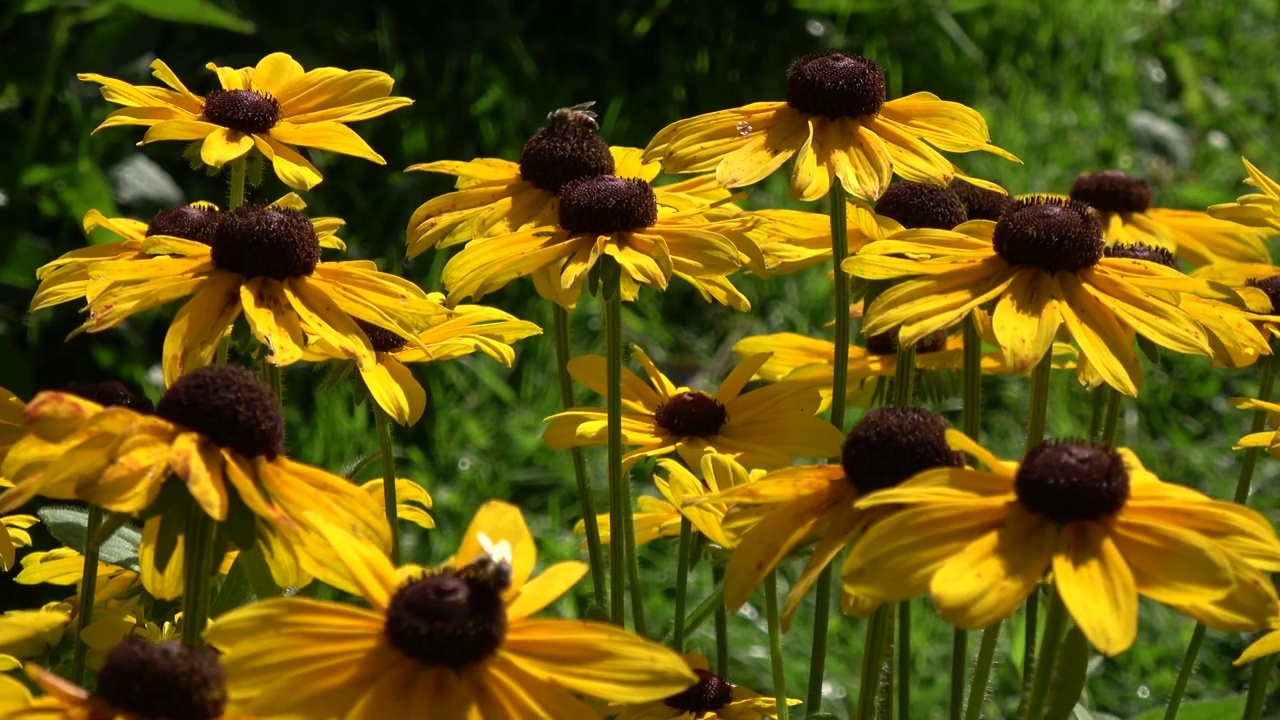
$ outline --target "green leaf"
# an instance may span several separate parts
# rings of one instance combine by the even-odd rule
[[[251,33],[255,31],[255,25],[231,13],[206,0],[119,0],[120,6],[129,8],[139,13],[158,19],[181,23],[204,25],[242,33]]]
[[[1067,720],[1072,717],[1085,685],[1090,654],[1088,642],[1078,627],[1073,624],[1066,636],[1056,658],[1050,695],[1044,717],[1048,720]]]
[[[87,509],[73,506],[47,506],[37,511],[38,516],[52,535],[65,545],[81,553],[85,551],[86,543],[88,513]],[[100,561],[138,571],[138,549],[142,534],[136,529],[127,525],[117,529],[99,547]]]
[[[1241,717],[1247,698],[1243,695],[1236,695],[1222,699],[1185,702],[1180,706],[1178,713],[1179,720],[1219,720],[1223,718]],[[1133,720],[1159,720],[1164,717],[1166,710],[1163,706],[1150,710],[1130,719]]]

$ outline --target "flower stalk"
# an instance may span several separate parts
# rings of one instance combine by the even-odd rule
[[[612,622],[625,626],[626,584],[627,517],[631,511],[631,501],[626,473],[622,469],[622,379],[621,294],[617,282],[621,269],[613,258],[606,256],[600,259],[604,313],[606,360],[607,467],[609,487],[610,551],[610,601]]]
[[[692,543],[692,524],[687,517],[682,516],[678,551],[677,566],[674,629],[672,647],[676,652],[683,653],[685,641],[685,615],[687,600],[688,575],[690,563],[689,559]]]
[[[964,720],[980,720],[983,706],[986,699],[986,691],[1001,626],[1001,620],[983,629],[968,699],[964,714]]]
[[[1055,587],[1050,594],[1050,602],[1043,635],[1043,647],[1034,672],[1034,677],[1028,698],[1021,716],[1022,720],[1040,720],[1043,716],[1050,685],[1054,671],[1055,662],[1066,624],[1066,612],[1064,604]],[[1034,628],[1029,627],[1027,632],[1033,632]]]
[[[1046,352],[1034,369],[1031,381],[1031,392],[1027,435],[1025,448],[1029,450],[1040,444],[1045,437],[1048,397],[1052,364],[1052,352]],[[1026,602],[1024,615],[1025,633],[1023,664],[1023,682],[1024,692],[1031,686],[1036,656],[1036,630],[1038,626],[1039,604],[1039,592],[1034,590]]]
[[[210,601],[210,590],[214,564],[214,541],[216,522],[198,507],[188,507],[184,547],[185,583],[184,589],[182,643],[199,648],[203,643],[202,634],[207,624]]]
[[[383,484],[383,493],[385,513],[390,530],[391,542],[391,561],[398,567],[401,561],[401,546],[398,516],[398,503],[391,431],[391,419],[378,403],[371,401],[379,445],[379,455]]]
[[[980,442],[981,420],[981,342],[975,318],[970,314],[964,322],[963,335],[963,361],[962,382],[963,432],[976,442]],[[959,720],[964,709],[964,695],[966,668],[968,653],[968,632],[956,627],[953,631],[949,716],[950,720]],[[975,670],[975,690],[985,695],[986,676],[989,672],[992,653],[988,654],[986,671],[982,671],[982,685],[979,689],[976,683],[983,656],[979,653],[979,665]]]
[[[99,550],[98,534],[103,523],[103,510],[95,505],[89,505],[86,528],[86,543],[80,593],[80,604],[76,627],[71,675],[71,681],[78,685],[83,683],[88,648],[81,636],[87,626],[91,623],[96,599],[96,588],[98,576]]]
[[[788,709],[785,673],[781,643],[781,631],[779,619],[777,580],[776,571],[771,571],[765,576],[764,589],[766,597],[766,614],[774,690],[777,706],[776,720],[788,720]]]

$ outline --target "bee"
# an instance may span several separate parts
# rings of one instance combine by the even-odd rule
[[[464,569],[467,576],[487,584],[499,592],[506,591],[512,584],[512,548],[508,541],[502,540],[495,543],[484,533],[479,533],[477,538],[483,548],[471,562],[466,565]]]
[[[596,113],[589,109],[596,101],[588,101],[568,107],[560,108],[548,113],[546,120],[548,127],[563,127],[574,125],[594,131],[599,129]]]

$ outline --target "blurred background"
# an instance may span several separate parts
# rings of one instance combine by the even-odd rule
[[[512,160],[551,109],[594,99],[603,135],[614,145],[642,146],[665,124],[693,114],[783,97],[784,70],[799,55],[833,48],[868,55],[886,68],[890,98],[925,89],[983,112],[995,143],[1023,158],[1023,166],[973,154],[955,158],[967,172],[1001,182],[1014,192],[1066,191],[1079,172],[1118,168],[1150,180],[1160,206],[1198,208],[1243,194],[1241,154],[1272,174],[1280,172],[1272,135],[1280,112],[1280,75],[1273,68],[1280,39],[1280,7],[1269,0],[1036,3],[1028,0],[780,0],[732,2],[501,0],[247,2],[243,0],[2,0],[0,9],[0,382],[23,398],[77,380],[121,379],[156,398],[161,340],[176,305],[130,321],[114,331],[63,340],[81,319],[71,304],[27,316],[37,267],[85,243],[80,221],[88,210],[147,221],[160,207],[202,199],[226,204],[226,180],[189,170],[175,142],[136,148],[142,129],[116,128],[88,135],[113,107],[75,73],[91,72],[150,85],[148,63],[161,57],[196,94],[217,86],[205,63],[247,67],[274,50],[291,53],[303,66],[382,69],[415,105],[353,126],[389,163],[384,167],[336,154],[310,153],[326,180],[304,196],[313,214],[343,217],[349,251],[435,291],[447,251],[404,260],[404,227],[414,207],[451,187],[450,177],[401,172],[415,162],[495,156]],[[398,468],[432,491],[440,531],[411,537],[410,558],[439,561],[480,502],[493,496],[524,506],[548,560],[578,553],[570,528],[579,515],[568,458],[541,446],[541,419],[558,410],[548,338],[520,342],[516,366],[509,370],[481,357],[413,370],[429,391],[430,406],[421,424],[397,431]],[[1255,391],[1256,371],[1213,372],[1200,359],[1166,359],[1149,367],[1142,399],[1126,404],[1120,437],[1164,477],[1229,497],[1239,465],[1229,448],[1248,422],[1225,398]],[[708,304],[677,283],[664,296],[649,292],[625,311],[630,340],[640,342],[678,380],[713,387],[735,361],[728,348],[743,335],[784,330],[822,334],[831,292],[822,268],[790,277],[739,282],[755,308],[748,316]],[[1132,717],[1164,705],[1193,623],[1144,602],[1142,636],[1133,651],[1095,664],[1086,699],[1094,717]],[[290,454],[333,470],[350,467],[377,448],[367,405],[357,405],[349,386],[314,393],[322,373],[300,364],[286,371]],[[950,632],[918,612],[913,718],[943,717]],[[983,441],[1010,457],[1021,453],[1025,379],[988,380]],[[1248,675],[1229,666],[1244,640],[1210,632],[1189,696],[1220,699],[1237,693]],[[828,710],[844,718],[855,696],[861,626],[837,621],[832,630]],[[763,620],[750,607],[733,621],[735,680],[770,687]],[[654,627],[669,622],[675,541],[648,548],[643,558]],[[1049,428],[1056,436],[1085,433],[1089,400],[1069,372],[1056,379]],[[549,327],[551,315],[527,282],[517,282],[483,301]],[[809,642],[807,606],[786,638],[793,695],[802,695]],[[574,315],[576,352],[598,352],[600,328],[595,302],[588,300]],[[1017,695],[1015,662],[999,664],[991,713],[1012,714]],[[783,173],[750,190],[750,207],[792,206]],[[1264,457],[1252,503],[1276,520],[1276,468]],[[0,580],[0,606],[29,605],[35,597]],[[250,199],[268,203],[288,191],[270,173]],[[958,401],[944,394],[957,378],[942,378],[936,408],[958,421]],[[699,565],[691,594],[694,603],[709,590],[708,568]],[[706,628],[693,637],[694,647],[711,650]],[[600,471],[603,451],[588,456]]]

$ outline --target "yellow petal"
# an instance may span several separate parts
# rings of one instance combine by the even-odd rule
[[[367,540],[360,538],[322,517],[313,516],[311,519],[330,544],[332,551],[346,570],[352,585],[358,588],[365,599],[377,610],[386,610],[397,584],[394,569],[388,558]]]
[[[401,425],[413,425],[420,419],[425,409],[427,399],[426,392],[413,376],[409,369],[389,354],[379,353],[377,362],[367,368],[360,370],[361,377],[374,399],[384,411]]]
[[[1055,584],[1064,604],[1079,628],[1092,645],[1106,656],[1113,656],[1128,649],[1136,637],[1138,613],[1138,594],[1132,573],[1107,529],[1102,524],[1089,521],[1072,522],[1062,529],[1053,562]]]
[[[502,501],[492,500],[483,505],[473,516],[458,550],[448,563],[454,567],[461,567],[471,563],[482,556],[489,555],[493,547],[505,542],[511,553],[512,583],[505,595],[508,599],[516,597],[531,574],[536,560],[536,546],[519,507]]]
[[[1011,616],[1027,596],[1035,589],[1048,567],[1053,556],[1057,533],[1052,523],[1045,518],[1023,511],[1014,510],[1002,527],[984,534],[939,568],[930,582],[930,590],[943,618],[963,629],[979,629]]]
[[[284,144],[315,148],[359,157],[380,164],[385,164],[385,160],[377,153],[356,133],[341,123],[335,122],[323,122],[298,125],[288,122],[281,122],[269,130],[271,138]]]
[[[588,564],[580,562],[561,562],[550,567],[524,584],[516,595],[509,600],[507,607],[507,615],[509,620],[523,619],[536,613],[557,600],[579,582],[589,569]]]
[[[228,272],[217,272],[207,280],[196,294],[176,314],[166,334],[163,351],[165,383],[169,387],[180,377],[193,370],[211,364],[219,343],[241,312],[240,293],[241,276]]]
[[[255,277],[244,282],[239,293],[245,316],[254,334],[263,341],[270,353],[269,360],[277,366],[287,366],[301,359],[304,339],[298,314],[290,305],[280,281],[266,277]]]
[[[1054,276],[1041,270],[1034,269],[1017,274],[998,303],[992,319],[993,328],[1010,368],[1019,374],[1031,370],[1049,350],[1062,320],[1057,308],[1058,284]]]
[[[219,128],[219,130],[208,134],[204,139],[200,150],[201,159],[205,164],[215,168],[220,168],[227,163],[241,157],[254,146],[254,140],[250,135],[228,128]]]

